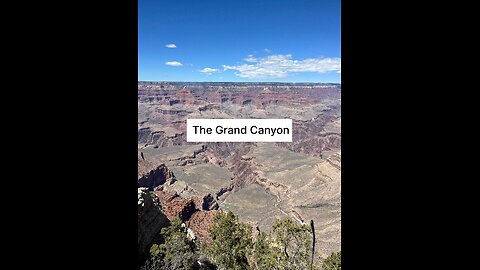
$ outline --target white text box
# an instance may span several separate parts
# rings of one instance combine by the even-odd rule
[[[292,134],[293,132],[291,119],[187,119],[187,142],[292,142]]]

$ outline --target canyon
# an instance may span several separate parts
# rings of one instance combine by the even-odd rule
[[[244,221],[261,230],[269,228],[276,218],[289,217],[301,223],[309,223],[312,219],[315,224],[317,256],[324,258],[340,248],[341,238],[341,86],[337,84],[307,83],[163,82],[138,82],[138,173],[139,201],[139,244],[145,249],[154,234],[172,218],[179,217],[198,239],[209,242],[208,228],[216,211],[232,211]],[[257,119],[288,118],[293,120],[293,139],[291,143],[186,143],[186,120],[195,118],[252,118]]]

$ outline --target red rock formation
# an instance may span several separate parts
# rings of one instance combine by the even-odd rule
[[[219,212],[215,210],[210,211],[197,211],[193,213],[190,219],[186,222],[186,226],[193,230],[197,239],[204,243],[208,243],[212,240],[209,233],[209,229],[213,223],[215,214]]]
[[[192,214],[196,211],[195,204],[193,199],[186,199],[179,196],[175,193],[169,192],[162,190],[158,190],[153,193],[158,197],[159,201],[162,206],[163,211],[169,220],[171,220],[177,217],[184,221],[188,220]]]
[[[202,197],[186,199],[181,197],[174,192],[163,190],[157,190],[153,192],[157,197],[163,212],[169,220],[171,220],[177,217],[181,219],[186,225],[189,228],[195,233],[195,237],[201,241],[210,241],[211,239],[208,230],[213,223],[213,217],[219,211],[215,210],[201,210],[206,207],[204,204],[210,202],[211,195],[209,194]]]

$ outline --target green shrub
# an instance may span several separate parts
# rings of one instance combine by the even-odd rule
[[[237,216],[230,212],[222,212],[215,215],[213,224],[210,228],[210,234],[213,242],[206,246],[205,250],[210,257],[215,261],[217,265],[223,268],[236,270],[237,269],[250,269],[247,258],[250,253],[253,245],[252,238],[252,231],[250,226],[239,221]]]
[[[341,252],[333,252],[332,254],[323,261],[322,268],[324,270],[341,270]]]
[[[311,263],[310,259],[311,253],[311,230],[309,226],[302,224],[298,224],[288,218],[283,220],[277,219],[273,225],[269,234],[264,233],[260,233],[255,244],[255,249],[254,256],[257,269],[263,269],[285,270],[287,269],[291,270],[310,269]]]
[[[141,270],[170,270],[183,269],[187,270],[208,269],[215,269],[204,255],[199,255],[203,252],[222,269],[233,270],[255,269],[282,270],[303,270],[318,269],[322,264],[322,270],[341,270],[341,252],[333,253],[322,262],[317,260],[313,268],[311,264],[311,256],[312,234],[310,226],[298,223],[289,218],[281,220],[277,219],[268,232],[260,232],[255,241],[252,240],[252,229],[250,225],[239,221],[239,217],[231,212],[221,212],[215,215],[213,224],[209,229],[212,240],[210,243],[203,243],[202,251],[198,250],[197,246],[189,239],[180,219],[173,220],[170,226],[162,229],[161,236],[164,243],[152,245],[150,252],[150,259],[142,266]],[[201,267],[198,261],[204,262]]]
[[[164,243],[158,245],[156,244],[152,245],[150,252],[150,259],[144,265],[143,269],[148,270],[168,270],[172,269],[187,270],[191,270],[198,269],[197,260],[198,256],[195,251],[195,245],[187,236],[185,228],[181,226],[182,223],[180,219],[176,219],[171,222],[171,226],[163,228],[161,231],[161,235],[164,239]]]

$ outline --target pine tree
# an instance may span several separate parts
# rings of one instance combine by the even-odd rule
[[[310,269],[311,263],[310,257],[311,239],[311,231],[310,227],[304,224],[297,224],[289,218],[283,220],[277,219],[273,225],[269,234],[261,233],[257,238],[254,255],[256,263],[256,267],[259,269],[290,270]]]
[[[198,256],[195,251],[195,244],[187,237],[186,230],[182,225],[181,220],[177,218],[171,222],[171,226],[163,228],[161,231],[161,235],[165,242],[159,245],[153,244],[150,250],[151,260],[146,264],[150,264],[146,269],[157,270],[168,270],[172,269],[179,270],[193,270],[198,268],[197,261]]]
[[[206,248],[207,253],[217,264],[219,266],[225,269],[241,270],[250,269],[247,258],[251,251],[253,246],[251,228],[246,224],[239,221],[238,217],[231,212],[222,212],[215,215],[213,224],[210,229],[210,234],[212,238],[212,242]]]

